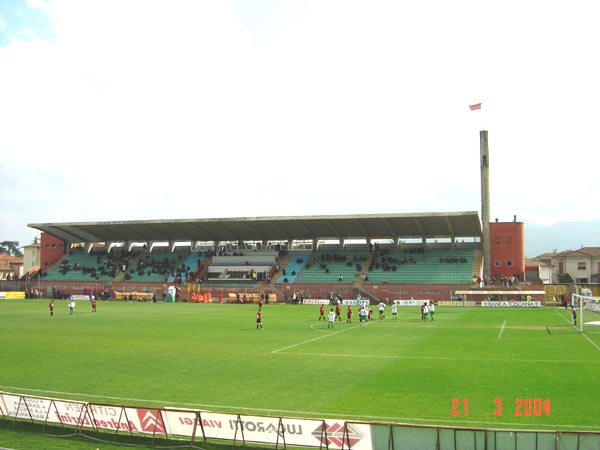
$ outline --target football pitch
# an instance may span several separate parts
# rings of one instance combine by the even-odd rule
[[[573,326],[569,310],[558,308],[471,308],[437,307],[435,321],[423,322],[417,307],[398,307],[398,321],[394,323],[388,306],[384,322],[379,320],[374,306],[374,319],[360,326],[355,306],[351,325],[346,323],[346,306],[342,310],[342,319],[329,328],[326,321],[319,321],[319,306],[270,304],[263,307],[263,331],[255,329],[257,305],[122,302],[98,302],[97,314],[92,314],[89,302],[79,301],[72,316],[65,301],[56,301],[54,315],[49,316],[48,300],[0,300],[0,337],[2,344],[0,391],[122,405],[159,407],[169,406],[229,413],[470,427],[578,431],[600,431],[598,404],[600,357],[600,327],[585,326],[583,334]],[[599,319],[586,310],[586,321]]]

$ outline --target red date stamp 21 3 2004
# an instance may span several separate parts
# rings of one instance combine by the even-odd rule
[[[514,408],[511,412],[515,417],[526,416],[550,416],[551,412],[551,403],[550,398],[543,399],[541,398],[514,398]],[[468,398],[452,398],[451,416],[468,416],[469,412],[469,402]],[[491,410],[495,416],[500,416],[504,414],[503,401],[501,398],[495,398],[490,406]]]

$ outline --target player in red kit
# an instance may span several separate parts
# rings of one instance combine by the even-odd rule
[[[341,316],[341,307],[339,303],[336,306],[335,312],[336,316],[336,320],[342,321]]]

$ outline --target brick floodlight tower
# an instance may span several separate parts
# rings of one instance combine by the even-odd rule
[[[489,174],[489,158],[488,135],[487,129],[480,131],[480,153],[481,187],[481,209],[482,231],[483,268],[483,279],[491,279],[491,261],[490,256],[491,252],[490,233],[490,197]]]

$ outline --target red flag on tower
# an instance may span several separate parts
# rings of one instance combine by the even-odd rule
[[[474,104],[469,106],[471,111],[481,109],[481,103],[476,103],[478,104]]]

